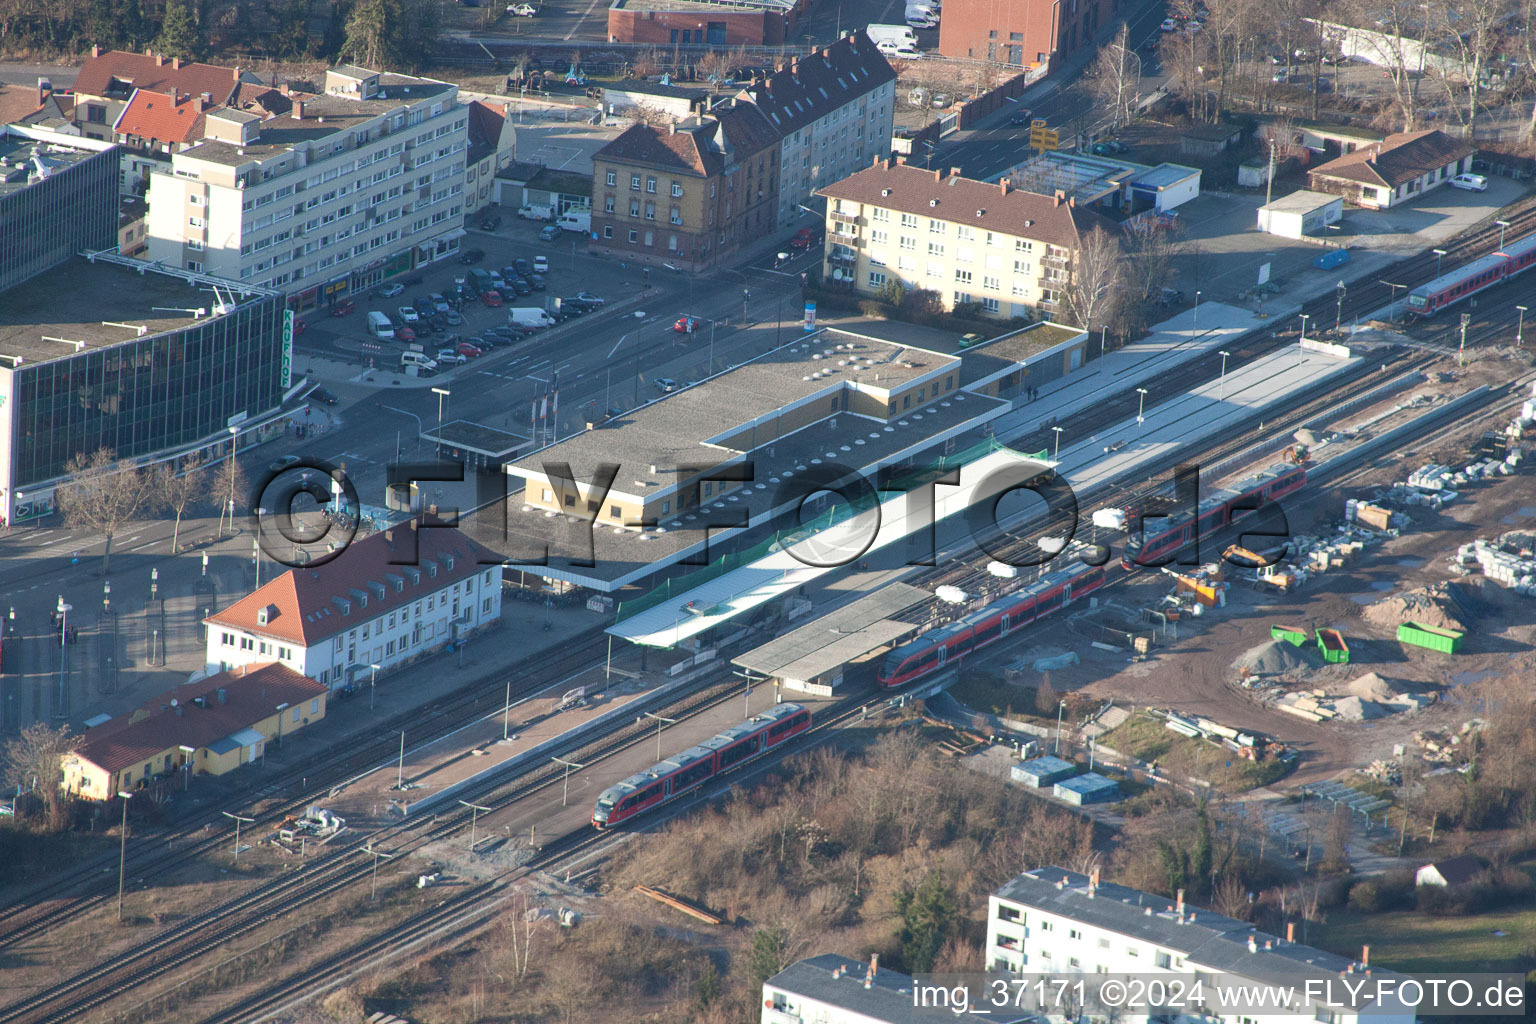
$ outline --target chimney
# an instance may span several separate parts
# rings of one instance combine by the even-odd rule
[[[870,977],[874,977],[878,972],[879,953],[871,953],[869,973]],[[1366,950],[1368,953],[1368,946]]]
[[[1096,888],[1100,882],[1100,870],[1095,867],[1090,874],[1090,888]]]
[[[298,120],[302,120],[304,116],[305,105],[303,100],[296,100],[293,104],[291,112],[291,118]]]
[[[172,70],[179,70],[181,66],[181,61],[179,57],[175,58],[172,58]]]
[[[1287,922],[1286,931],[1286,944],[1294,944],[1294,922]]]
[[[951,167],[949,172],[951,177],[957,178],[961,176],[963,170],[959,167]]]
[[[676,135],[676,125],[675,121],[670,122],[668,126],[670,135]]]
[[[1006,196],[1011,190],[1010,182],[1006,178],[999,181],[1001,194]]]
[[[1176,911],[1178,916],[1182,917],[1184,910],[1185,889],[1179,888],[1176,894]]]
[[[1053,207],[1059,208],[1064,197],[1063,192],[1059,190],[1055,190],[1053,197]]]
[[[1247,941],[1247,945],[1249,953],[1256,953],[1258,949],[1255,936],[1249,934]]]
[[[942,169],[934,169],[933,173],[935,182],[942,182],[944,177],[944,173]]]
[[[1075,196],[1069,196],[1067,202],[1069,208],[1075,208]]]
[[[163,67],[166,62],[166,58],[162,55],[155,55],[157,67]]]
[[[223,704],[227,704],[227,692],[225,688],[219,687],[216,692],[218,703]],[[248,668],[248,666],[243,666],[243,668]]]
[[[291,92],[291,87],[289,83],[283,82],[279,88],[280,93],[284,96],[289,96]]]
[[[1369,960],[1370,946],[1365,944],[1362,948],[1361,963],[1362,966],[1369,966]]]
[[[212,95],[208,92],[203,92],[200,96],[201,104],[199,109],[205,111],[212,106]]]
[[[98,58],[101,54],[99,45],[93,45],[92,47],[91,56],[94,58]]]

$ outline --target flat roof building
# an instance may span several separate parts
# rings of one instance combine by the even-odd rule
[[[1118,783],[1095,772],[1087,772],[1083,774],[1057,781],[1052,788],[1052,795],[1068,803],[1079,806],[1089,803],[1111,800],[1118,796]]]
[[[285,114],[265,106],[222,107],[204,112],[203,139],[172,154],[170,170],[151,174],[149,257],[164,264],[283,290],[298,310],[324,305],[456,252],[463,227],[469,113],[453,83],[343,66],[326,70],[322,94],[288,93]]]
[[[49,513],[71,458],[107,448],[120,460],[141,463],[178,458],[202,450],[227,453],[233,427],[244,444],[253,441],[280,415],[290,381],[284,377],[283,297],[276,291],[151,265],[106,253],[73,259],[0,292],[0,513],[10,523]],[[112,185],[111,238],[116,240],[116,187]]]
[[[117,242],[118,204],[118,158],[112,143],[85,139],[42,128],[19,125],[0,125],[0,293],[53,268],[80,252],[112,250]]]
[[[1022,762],[1013,766],[1011,776],[1013,780],[1034,788],[1042,788],[1049,789],[1061,780],[1069,778],[1078,771],[1074,763],[1057,757],[1048,755]]]
[[[267,741],[292,733],[326,716],[327,688],[280,664],[255,664],[191,681],[155,697],[130,714],[87,729],[79,746],[61,759],[65,790],[89,800],[110,800],[116,793],[145,788],[155,780],[181,771],[219,775],[261,758]]]
[[[879,966],[877,954],[866,963],[835,954],[824,954],[796,962],[763,982],[762,1024],[930,1024],[943,1016],[952,1016],[951,1011],[917,1007],[914,978]],[[1019,1024],[1032,1018],[992,1007],[984,1019],[999,1024]]]
[[[1283,237],[1299,239],[1306,235],[1325,233],[1326,225],[1337,223],[1342,219],[1343,198],[1334,194],[1304,190],[1298,190],[1259,208],[1257,225],[1260,231]]]
[[[1305,1018],[1345,1024],[1414,1024],[1415,1012],[1398,1001],[1377,1006],[1359,1001],[1360,986],[1350,990],[1336,984],[1339,977],[1363,973],[1367,964],[1311,947],[1261,932],[1251,924],[1185,904],[1182,889],[1174,899],[1100,881],[1097,877],[1045,866],[1016,876],[988,898],[986,968],[991,972],[1066,977],[1077,974],[1163,975],[1170,979],[1204,977],[1208,993],[1225,980],[1237,985],[1291,988],[1292,1003],[1255,1015],[1253,1004],[1221,1006],[1212,998],[1202,1007],[1203,1019],[1233,1024]],[[1332,1001],[1320,1004],[1307,999],[1308,983],[1331,981]],[[1143,1024],[1163,1017],[1120,1008],[1116,1016],[1129,1024]],[[1396,980],[1394,973],[1373,968],[1376,977]]]

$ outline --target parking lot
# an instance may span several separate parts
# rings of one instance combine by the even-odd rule
[[[397,316],[397,308],[434,293],[449,295],[457,278],[466,277],[470,269],[499,270],[519,257],[531,263],[540,255],[548,260],[545,291],[504,296],[502,308],[490,308],[475,299],[463,302],[460,312],[464,322],[436,334],[422,333],[415,343],[430,355],[436,352],[442,339],[452,334],[467,338],[481,335],[487,327],[506,325],[508,308],[535,306],[548,309],[555,299],[587,290],[609,298],[630,294],[646,282],[645,271],[586,255],[583,235],[564,231],[553,241],[541,241],[537,236],[544,223],[517,219],[515,212],[493,206],[471,218],[468,233],[461,243],[461,253],[477,248],[486,254],[480,262],[468,266],[451,257],[398,278],[401,283],[419,276],[421,282],[407,286],[403,294],[387,299],[376,298],[371,291],[354,296],[354,311],[336,318],[317,310],[306,316],[307,328],[298,340],[300,351],[379,369],[395,369],[409,343],[376,339],[367,332],[367,313],[373,310]],[[480,229],[481,219],[489,213],[503,218],[498,229],[488,232]],[[539,333],[515,345],[498,348],[525,348],[537,342]]]

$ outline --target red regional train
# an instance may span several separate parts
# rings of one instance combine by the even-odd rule
[[[894,649],[888,654],[877,677],[880,687],[898,687],[938,670],[974,651],[999,640],[1014,630],[1051,614],[1078,598],[1102,587],[1106,581],[1105,569],[1075,562],[1068,567],[1048,575],[1018,591],[995,600],[980,609]]]
[[[592,818],[593,827],[602,830],[665,803],[731,768],[783,744],[811,727],[811,713],[800,704],[784,703],[622,781],[600,793]]]
[[[1409,291],[1406,306],[1411,314],[1427,316],[1511,278],[1536,264],[1536,232],[1515,241],[1499,251],[1480,258]]]
[[[1129,540],[1122,554],[1122,567],[1127,570],[1163,564],[1176,552],[1198,538],[1202,539],[1268,503],[1299,490],[1306,483],[1305,467],[1289,463],[1278,463],[1238,482],[1232,487],[1219,490],[1199,504],[1193,515],[1187,511],[1164,517],[1147,517],[1155,522],[1155,527],[1142,522],[1142,536]]]

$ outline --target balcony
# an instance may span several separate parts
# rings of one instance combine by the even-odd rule
[[[832,212],[830,218],[834,224],[851,225],[857,225],[859,222],[857,217],[851,215],[838,212]]]
[[[772,1007],[764,1007],[761,1019],[762,1024],[802,1024],[802,1019],[798,1014]]]

